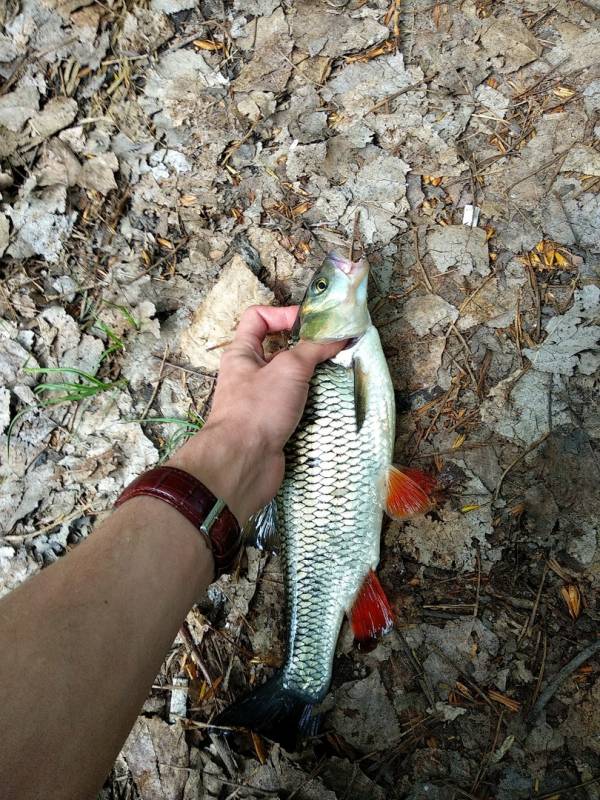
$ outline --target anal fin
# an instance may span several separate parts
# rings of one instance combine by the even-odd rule
[[[367,575],[351,610],[349,616],[355,639],[361,642],[367,642],[389,631],[393,625],[393,612],[383,589],[375,572],[371,570]]]
[[[279,537],[277,527],[277,512],[275,499],[273,500],[250,517],[243,529],[246,544],[255,547],[260,550],[277,551],[279,544]]]
[[[417,469],[409,468],[400,469],[391,465],[388,469],[386,477],[386,492],[385,509],[389,516],[395,519],[403,519],[414,514],[426,512],[435,505],[434,494],[436,487],[436,481],[434,477],[427,473]]]

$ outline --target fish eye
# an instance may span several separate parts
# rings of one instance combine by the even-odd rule
[[[328,282],[326,278],[322,277],[315,281],[314,286],[314,290],[319,294],[325,291],[328,287]]]

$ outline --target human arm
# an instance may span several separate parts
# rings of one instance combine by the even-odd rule
[[[0,752],[0,785],[6,798],[80,799],[91,797],[99,789],[131,727],[163,659],[187,611],[213,578],[212,558],[203,538],[185,516],[156,498],[140,497],[125,502],[81,545],[0,601],[0,727],[3,743]],[[341,345],[318,345],[303,343],[267,362],[262,353],[262,341],[267,333],[291,328],[297,309],[255,307],[244,314],[231,348],[224,355],[209,421],[168,463],[192,473],[216,495],[224,499],[241,522],[276,494],[284,472],[283,445],[297,424],[306,400],[309,379],[317,363],[338,351]]]

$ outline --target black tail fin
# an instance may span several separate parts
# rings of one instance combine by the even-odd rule
[[[217,726],[246,728],[279,743],[287,750],[294,750],[299,732],[313,733],[307,723],[310,718],[310,706],[305,699],[285,686],[282,675],[279,673],[245,697],[227,708],[212,721]]]

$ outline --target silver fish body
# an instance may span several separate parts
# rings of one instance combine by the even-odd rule
[[[329,689],[335,650],[344,614],[352,611],[352,627],[359,641],[388,629],[393,617],[381,587],[372,571],[377,567],[383,507],[396,516],[425,509],[429,499],[412,478],[392,466],[395,425],[394,391],[378,334],[369,318],[367,300],[368,264],[329,253],[308,286],[293,331],[301,342],[327,342],[354,339],[355,344],[317,367],[309,387],[309,395],[302,420],[286,446],[286,475],[275,501],[257,513],[247,524],[248,535],[260,546],[268,547],[275,529],[279,535],[283,559],[287,614],[287,652],[283,668],[218,715],[215,721],[218,726],[251,729],[292,749],[299,735],[312,736],[320,718],[311,711]]]
[[[395,431],[395,412],[393,387],[377,330],[371,325],[352,348],[343,351],[334,359],[318,366],[311,382],[308,401],[301,422],[286,448],[286,474],[277,498],[278,528],[281,534],[287,606],[287,656],[282,675],[284,687],[308,703],[318,702],[324,697],[330,684],[333,658],[344,613],[349,611],[368,572],[378,565],[381,523],[386,470],[391,463]],[[360,379],[359,393],[356,390],[357,375]],[[363,405],[357,409],[357,395]]]

